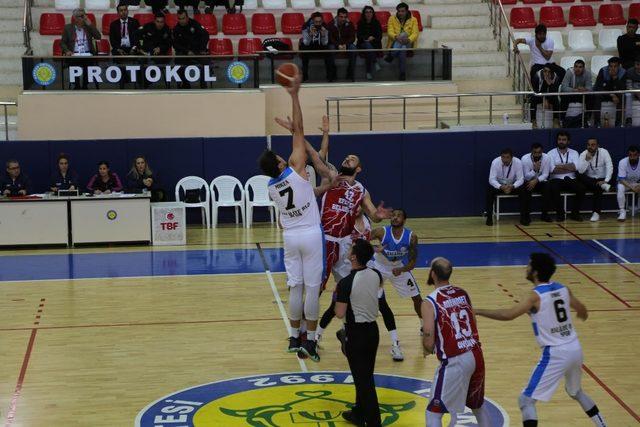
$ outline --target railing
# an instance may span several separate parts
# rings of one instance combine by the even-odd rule
[[[523,102],[524,108],[529,109],[529,100],[536,97],[546,98],[554,96],[562,98],[568,96],[574,97],[581,96],[583,108],[582,119],[582,128],[585,124],[585,113],[596,111],[585,109],[590,97],[596,97],[606,95],[636,95],[636,99],[640,100],[640,89],[603,92],[574,92],[540,93],[529,91],[495,92],[469,93],[445,94],[405,95],[359,96],[331,97],[325,98],[326,106],[326,112],[329,117],[334,117],[338,132],[341,131],[341,123],[344,116],[341,112],[341,103],[348,101],[361,102],[364,108],[368,108],[368,116],[369,130],[373,130],[374,116],[374,102],[392,100],[401,101],[400,112],[383,113],[379,116],[402,115],[402,129],[407,130],[407,113],[408,101],[430,99],[435,101],[434,111],[428,114],[434,114],[434,129],[438,128],[442,116],[440,104],[442,99],[457,98],[455,113],[457,125],[461,125],[461,117],[462,111],[461,102],[463,98],[482,97],[488,97],[487,124],[493,124],[494,108],[494,98],[506,96],[511,97],[521,97],[527,102]],[[626,98],[620,102],[620,108],[616,108],[616,112],[620,111],[624,119],[626,108]],[[335,103],[335,115],[331,114],[331,103]],[[521,122],[526,123],[527,114],[523,114]],[[544,103],[542,101],[542,108],[543,118],[545,112]],[[361,118],[363,114],[354,114]],[[556,110],[554,114],[560,112]]]
[[[33,0],[24,0],[23,20],[22,29],[24,41],[24,45],[26,50],[24,55],[29,55],[32,53],[30,33],[33,27],[32,16],[32,4]]]
[[[0,101],[0,106],[2,106],[4,111],[3,112],[4,121],[5,137],[5,141],[9,141],[9,129],[8,112],[8,108],[12,106],[17,106],[17,103],[12,101]]]

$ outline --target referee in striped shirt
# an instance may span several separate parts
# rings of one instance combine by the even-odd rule
[[[378,301],[378,291],[383,281],[381,274],[376,270],[366,266],[368,261],[373,257],[374,249],[368,241],[359,238],[353,243],[349,257],[352,265],[352,270],[350,274],[339,282],[337,288],[337,301],[335,307],[335,313],[338,318],[345,318],[345,325],[346,335],[345,350],[356,390],[356,402],[351,411],[343,412],[342,416],[346,420],[360,426],[381,426],[381,419],[374,379],[375,360],[379,342],[379,332],[376,319],[379,310]]]

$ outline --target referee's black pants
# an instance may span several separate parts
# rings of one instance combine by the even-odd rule
[[[374,374],[375,360],[379,342],[379,331],[376,321],[361,323],[350,323],[346,325],[346,353],[356,391],[356,403],[352,410],[355,418],[363,421],[363,425],[368,427],[381,426],[381,418],[377,395],[375,387]]]

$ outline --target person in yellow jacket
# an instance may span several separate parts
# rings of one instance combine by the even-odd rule
[[[399,49],[416,48],[419,35],[419,29],[417,19],[409,12],[409,6],[403,2],[396,6],[396,15],[391,17],[388,22],[387,32],[388,38],[387,48]],[[385,57],[385,61],[390,63],[397,57],[399,60],[399,80],[406,80],[406,52],[403,50],[397,50],[388,53]]]

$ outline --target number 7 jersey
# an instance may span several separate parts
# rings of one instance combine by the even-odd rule
[[[320,216],[317,201],[311,183],[296,173],[291,167],[287,167],[279,177],[271,179],[268,184],[269,197],[274,201],[278,208],[280,213],[280,221],[284,230],[289,230],[299,228],[320,227]]]
[[[540,284],[533,289],[538,295],[540,299],[540,305],[537,312],[530,312],[534,334],[538,343],[541,347],[548,346],[555,346],[569,343],[577,339],[577,334],[574,329],[570,311],[570,295],[568,289],[564,286],[558,283],[551,283],[547,284]]]

